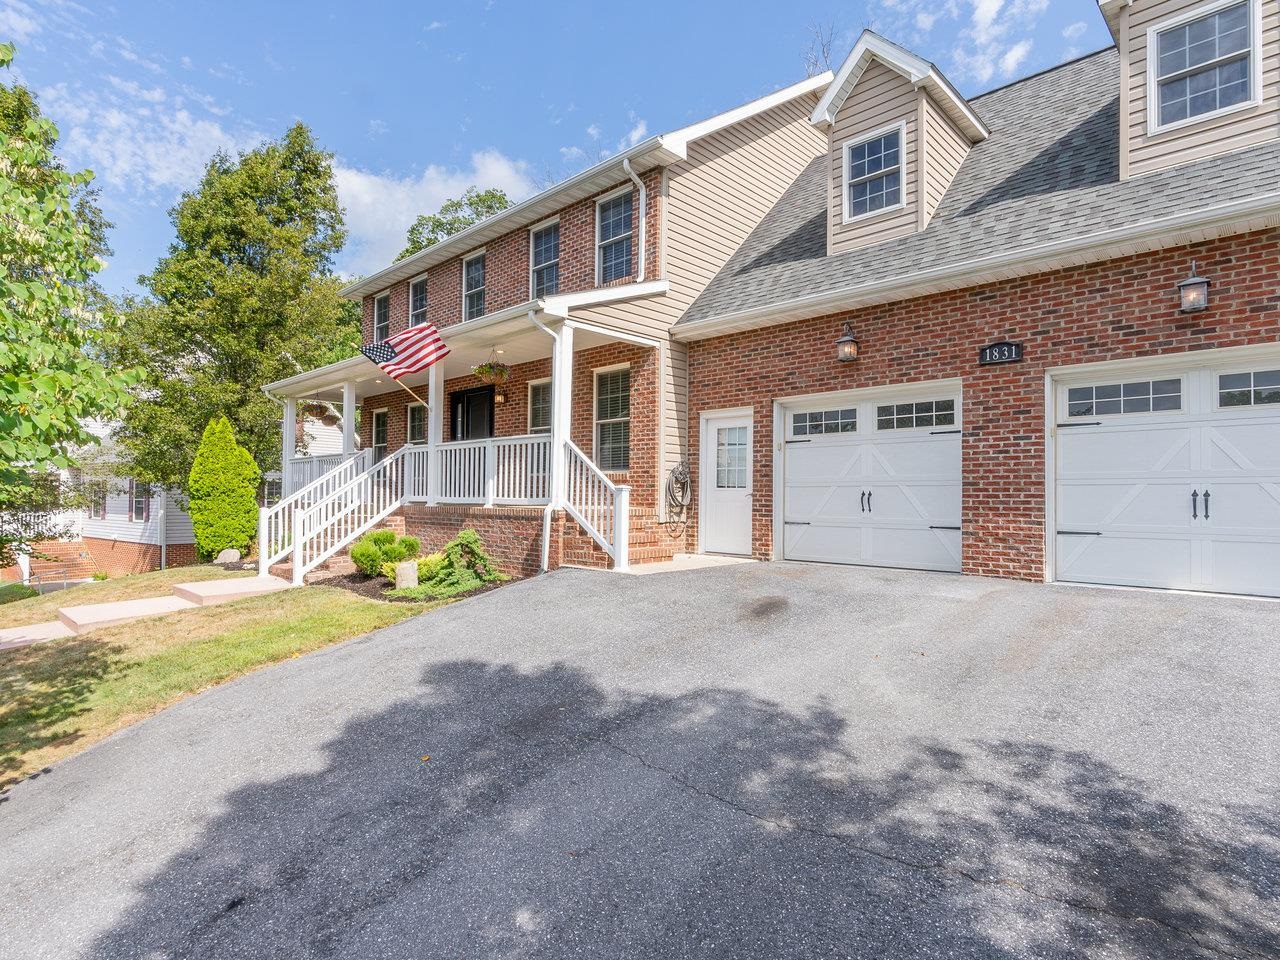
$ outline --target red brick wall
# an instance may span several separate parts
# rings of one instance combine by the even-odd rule
[[[1280,341],[1280,231],[1269,231],[1132,257],[693,343],[690,352],[690,451],[695,478],[698,466],[699,414],[706,410],[750,406],[754,411],[753,553],[764,559],[773,555],[773,400],[808,393],[962,377],[964,406],[963,501],[963,567],[966,573],[1041,580],[1045,562],[1045,372],[1048,367]],[[1212,282],[1210,310],[1188,316],[1179,312],[1176,284],[1187,276],[1193,259]],[[1027,361],[1006,366],[978,367],[976,354],[983,344],[1006,339],[1025,343]],[[834,344],[844,321],[852,321],[862,355],[850,365],[836,362]]]
[[[522,303],[530,299],[530,231],[524,226],[486,243],[486,314]],[[560,228],[559,293],[575,292],[595,288],[595,221],[596,201],[603,193],[568,206],[559,212]],[[428,321],[442,328],[462,321],[461,264],[470,251],[428,270]],[[661,277],[659,232],[662,224],[662,170],[657,168],[641,176],[646,188],[646,280]],[[389,291],[392,334],[408,326],[408,281],[390,286],[376,295]],[[363,300],[363,330],[366,343],[372,339],[374,295]],[[632,190],[634,217],[640,216],[638,191]],[[612,282],[608,287],[633,282],[634,276]],[[633,249],[633,266],[638,269],[638,249]]]
[[[70,580],[88,579],[97,570],[85,544],[79,540],[46,541],[35,544],[35,549],[46,557],[31,557],[29,563],[30,572],[34,575],[46,575],[52,577],[64,576]],[[21,579],[21,570],[16,565],[0,571],[0,580],[17,581]]]
[[[536,575],[540,571],[543,512],[542,507],[511,507],[487,508],[462,505],[418,506],[410,505],[401,510],[406,533],[421,539],[423,553],[428,554],[439,550],[463,529],[473,529],[478,533],[487,551],[504,573],[524,577]],[[560,565],[561,545],[564,517],[558,510],[552,519],[550,566],[553,570]]]
[[[157,545],[85,537],[84,543],[97,569],[111,576],[152,571],[160,569],[161,548]],[[194,564],[198,561],[194,544],[173,544],[168,546],[166,558],[168,567],[180,567]]]

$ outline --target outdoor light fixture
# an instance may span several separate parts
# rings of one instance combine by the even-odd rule
[[[842,335],[836,340],[837,358],[842,363],[855,361],[859,354],[859,343],[853,334],[851,323],[845,323]]]
[[[1211,281],[1197,275],[1197,266],[1193,260],[1190,277],[1178,284],[1181,312],[1186,313],[1198,312],[1208,308],[1208,292]]]

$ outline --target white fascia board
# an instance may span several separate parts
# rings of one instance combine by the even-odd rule
[[[1119,41],[1120,18],[1123,9],[1131,5],[1132,0],[1098,0],[1099,9],[1115,41]]]
[[[965,289],[1013,277],[1041,273],[1071,265],[1094,262],[1190,242],[1187,235],[1218,236],[1280,227],[1280,193],[1272,193],[1164,218],[1142,222],[1074,238],[997,253],[984,257],[743,310],[672,328],[676,340],[691,341],[885,303],[900,301],[950,290]]]
[[[655,280],[583,291],[576,293],[550,296],[541,301],[542,309],[549,315],[561,318],[567,318],[571,310],[584,307],[597,306],[651,296],[667,294],[670,288],[669,280]]]
[[[299,373],[287,378],[263,386],[262,390],[269,395],[282,394],[287,395],[291,389],[301,386],[310,386],[316,383],[321,386],[326,386],[333,382],[341,382],[352,375],[359,373],[367,373],[370,367],[376,370],[376,366],[362,354],[323,367]]]
[[[664,144],[674,152],[686,155],[688,144],[751,117],[765,112],[799,97],[826,89],[833,79],[832,71],[827,71],[809,78],[705,120],[661,136]]]

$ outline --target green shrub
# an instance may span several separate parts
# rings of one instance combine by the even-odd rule
[[[39,596],[38,591],[21,583],[0,584],[0,604],[26,599]]]
[[[445,554],[441,552],[423,557],[419,557],[417,561],[419,583],[423,583],[434,578],[442,567],[445,561]],[[382,568],[382,575],[388,579],[394,581],[397,562],[386,562]]]
[[[99,582],[109,580],[109,574],[104,571],[95,571],[92,575],[92,579]]]
[[[228,548],[246,551],[256,532],[258,515],[257,492],[261,474],[250,453],[237,443],[233,428],[225,416],[211,421],[206,427],[188,479],[189,513],[192,520],[197,550],[203,558],[209,558]]]
[[[350,549],[350,558],[360,572],[371,577],[385,574],[386,567],[390,565],[392,569],[390,577],[394,579],[394,564],[415,556],[420,551],[420,542],[414,537],[398,537],[392,530],[378,530],[365,535]]]
[[[481,539],[474,530],[463,530],[439,553],[419,560],[419,586],[387,591],[387,596],[417,600],[446,599],[470,592],[490,583],[508,580],[508,576],[498,571],[496,565],[484,550]]]

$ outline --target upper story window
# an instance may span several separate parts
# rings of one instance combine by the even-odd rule
[[[390,335],[390,294],[384,294],[375,298],[374,307],[373,342],[377,343],[385,341]]]
[[[151,488],[149,484],[132,481],[130,497],[130,520],[136,522],[143,522],[149,519],[150,513]]]
[[[86,485],[88,500],[87,510],[89,518],[105,519],[107,515],[108,482],[104,481],[92,481]]]
[[[468,320],[485,315],[485,273],[486,265],[484,252],[465,260],[463,266],[463,292],[464,296],[463,319]]]
[[[888,131],[880,131],[870,137],[846,143],[844,154],[845,194],[845,219],[850,220],[902,205],[902,141],[904,128],[900,125]]]
[[[427,279],[423,277],[411,281],[409,287],[409,326],[416,326],[427,322]]]
[[[632,194],[629,188],[625,193],[599,202],[597,206],[597,275],[599,283],[606,283],[632,275],[632,233],[633,227]]]
[[[1153,28],[1148,38],[1154,35],[1157,54],[1152,60],[1152,85],[1156,99],[1155,128],[1160,128],[1211,115],[1251,101],[1253,97],[1251,78],[1256,56],[1251,26],[1251,0],[1244,0],[1203,16],[1171,26]]]
[[[552,395],[551,380],[536,381],[529,384],[529,400],[528,429],[530,433],[549,433],[551,429]]]
[[[560,248],[560,228],[558,222],[533,232],[531,238],[531,292],[534,299],[554,294],[558,291],[558,264]]]

